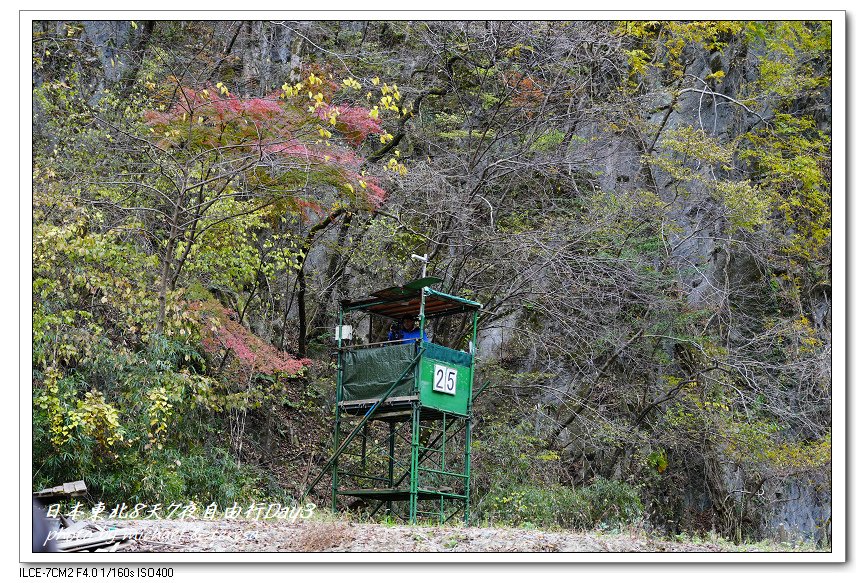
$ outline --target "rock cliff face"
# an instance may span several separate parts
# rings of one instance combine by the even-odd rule
[[[732,169],[720,169],[709,164],[694,169],[706,179],[685,182],[661,168],[650,166],[649,158],[665,153],[664,136],[683,128],[697,128],[726,145],[742,140],[742,136],[792,106],[773,93],[747,104],[734,99],[756,83],[765,52],[756,51],[740,39],[717,51],[693,51],[682,77],[690,81],[673,90],[657,75],[643,81],[650,88],[641,96],[639,108],[644,114],[646,133],[612,132],[599,125],[582,134],[583,142],[569,153],[573,160],[595,160],[589,171],[597,177],[596,188],[606,192],[654,192],[661,198],[670,227],[665,240],[690,308],[731,316],[723,332],[729,349],[748,345],[761,330],[757,321],[767,308],[760,298],[770,283],[771,267],[755,252],[763,235],[732,231],[729,214],[724,212],[724,204],[709,186],[717,179],[733,178]],[[720,471],[716,496],[728,496],[736,501],[739,513],[749,506],[754,515],[748,519],[752,531],[764,536],[801,537],[824,543],[831,540],[831,480],[819,472],[778,476],[756,486],[745,469],[733,464]],[[822,383],[828,383],[828,364],[831,353],[831,286],[820,281],[803,299],[808,304],[804,311],[823,341],[823,350],[811,374],[823,375]],[[680,499],[680,515],[722,511],[705,490],[705,479],[689,479]],[[817,128],[827,133],[831,127],[830,89],[824,89],[814,101],[792,105],[794,110],[813,116]],[[792,385],[776,393],[780,406],[791,406],[794,419],[798,412],[795,404],[805,393]],[[481,345],[491,354],[508,338],[495,330]],[[750,163],[736,155],[733,163],[740,171]],[[794,420],[787,430],[796,432],[802,429]],[[719,72],[723,74],[720,80],[702,81]]]

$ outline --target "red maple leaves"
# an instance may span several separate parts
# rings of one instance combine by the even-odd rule
[[[318,115],[323,120],[328,120],[335,110],[339,113],[335,118],[336,122],[335,126],[353,146],[358,146],[369,136],[375,134],[381,134],[383,130],[381,120],[377,118],[372,118],[368,109],[361,107],[342,105],[337,107],[318,108]]]
[[[239,322],[237,314],[213,300],[206,302],[193,302],[190,306],[199,316],[202,323],[202,344],[206,353],[217,359],[226,359],[226,350],[236,358],[236,364],[246,373],[259,373],[271,375],[282,374],[295,376],[302,372],[305,367],[311,364],[311,359],[300,359],[278,349],[261,339]]]

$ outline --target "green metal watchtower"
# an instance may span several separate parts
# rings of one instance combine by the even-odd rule
[[[482,304],[435,290],[430,286],[441,282],[439,278],[425,277],[400,286],[380,290],[363,299],[341,302],[336,336],[337,346],[336,399],[332,457],[306,490],[305,496],[329,473],[331,478],[331,510],[336,511],[341,496],[349,505],[366,504],[371,516],[383,509],[387,515],[414,523],[421,517],[445,523],[462,512],[464,521],[468,524],[470,512],[469,502],[472,394],[478,317]],[[352,329],[344,323],[354,311],[369,316],[370,335],[373,331],[373,318],[391,320],[413,317],[419,318],[421,339],[386,341],[358,345],[352,338]],[[467,330],[470,322],[471,332],[464,335],[454,348],[422,340],[427,322],[448,316],[459,317],[456,328]]]

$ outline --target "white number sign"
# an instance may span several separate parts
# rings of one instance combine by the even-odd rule
[[[451,395],[455,395],[457,382],[457,370],[437,364],[435,364],[434,368],[433,391],[444,393]]]

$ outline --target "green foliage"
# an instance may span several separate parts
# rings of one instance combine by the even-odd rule
[[[816,258],[824,252],[831,233],[831,187],[829,171],[829,155],[830,140],[826,134],[816,129],[813,119],[806,117],[797,117],[787,114],[778,114],[770,127],[756,130],[747,136],[747,145],[742,151],[741,156],[754,164],[756,176],[765,189],[769,191],[774,208],[780,212],[783,219],[779,227],[783,251],[800,260],[808,260]]]
[[[579,488],[557,485],[543,487],[526,485],[518,489],[508,490],[493,490],[479,502],[478,511],[482,521],[515,526],[530,526],[542,528],[563,528],[577,530],[585,530],[599,528],[622,528],[636,524],[642,519],[643,507],[636,489],[624,483],[597,478],[591,485]]]
[[[647,459],[647,464],[658,472],[659,474],[665,472],[669,465],[666,452],[662,449],[657,449],[650,454]]]
[[[686,63],[686,49],[697,47],[707,51],[723,50],[731,38],[743,31],[744,23],[736,21],[624,21],[617,24],[614,32],[628,39],[634,39],[640,48],[622,50],[630,65],[629,79],[631,84],[636,85],[638,79],[646,76],[651,70],[664,71],[673,79],[678,79],[684,76]]]
[[[559,130],[553,130],[549,130],[540,135],[531,146],[532,149],[537,151],[544,152],[552,150],[561,144],[565,137],[565,133]]]
[[[88,212],[52,195],[53,180],[34,196],[34,419],[34,458],[37,462],[35,484],[50,485],[85,478],[91,490],[106,501],[145,502],[215,497],[225,501],[235,495],[253,497],[259,493],[253,485],[261,478],[210,445],[222,442],[219,418],[201,424],[203,412],[206,418],[215,379],[202,373],[205,365],[200,355],[198,323],[181,298],[182,289],[170,295],[164,336],[152,335],[157,304],[147,271],[155,266],[151,258],[125,239],[123,227],[105,228],[102,214]]]
[[[783,99],[791,99],[803,93],[828,87],[830,77],[819,73],[815,66],[828,57],[831,51],[831,23],[823,21],[810,22],[792,20],[788,21],[750,22],[746,27],[746,36],[753,45],[764,48],[765,52],[758,57],[758,88],[775,94]]]
[[[505,419],[498,419],[485,425],[473,442],[472,449],[477,455],[476,468],[473,472],[481,488],[511,487],[536,480],[540,483],[554,484],[561,472],[559,455],[545,447],[542,439],[533,434],[527,421],[512,422]]]
[[[135,222],[107,227],[104,213],[74,206],[56,192],[58,185],[53,178],[34,194],[34,229],[33,250],[34,272],[34,364],[71,363],[87,357],[102,335],[111,328],[112,339],[127,347],[134,347],[149,340],[156,321],[157,301],[152,292],[148,271],[156,267],[156,259],[129,241],[124,235],[127,230],[136,228]],[[189,315],[183,313],[180,292],[168,293],[168,315],[163,333],[170,338],[191,335]]]
[[[41,462],[34,478],[36,484],[50,485],[84,478],[93,493],[104,501],[129,501],[151,503],[192,499],[202,502],[217,501],[221,503],[279,493],[274,491],[265,492],[257,486],[263,479],[260,473],[240,464],[220,446],[223,421],[205,411],[199,396],[212,381],[181,366],[186,356],[183,345],[165,343],[140,355],[119,355],[98,350],[92,361],[78,367],[74,375],[61,378],[56,370],[49,369],[43,382],[37,383],[34,392],[34,457]],[[105,387],[105,392],[89,391],[78,397],[90,382]]]
[[[480,521],[517,526],[531,525],[535,527],[581,529],[601,527],[619,527],[635,523],[642,518],[642,504],[638,493],[634,488],[624,483],[595,478],[589,486],[578,488],[563,485],[558,481],[565,476],[561,455],[545,447],[544,440],[534,435],[528,422],[494,421],[483,425],[472,445],[474,486],[478,491],[479,501],[477,511]]]

